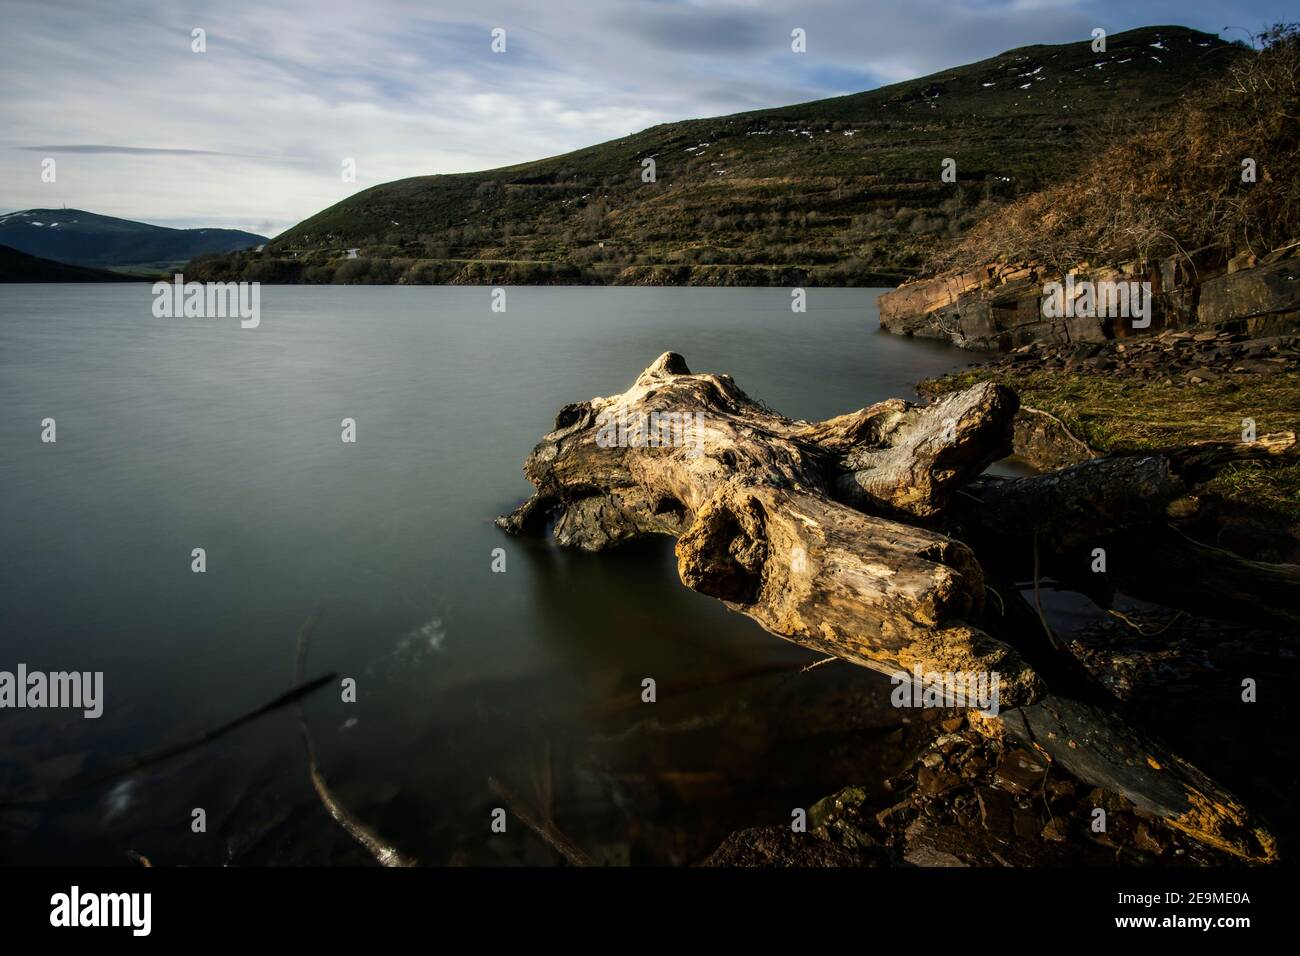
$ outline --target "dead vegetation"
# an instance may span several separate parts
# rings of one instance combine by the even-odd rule
[[[1300,24],[1279,24],[1256,38],[1259,50],[1239,54],[1225,76],[1202,92],[1188,94],[1151,131],[1105,145],[1081,139],[1080,148],[1107,147],[1083,174],[1003,208],[974,228],[964,241],[935,255],[926,268],[930,274],[964,270],[989,264],[1040,260],[1062,271],[1081,265],[1184,254],[1215,246],[1230,256],[1244,252],[1262,254],[1300,233],[1300,183],[1294,173],[1300,158]]]

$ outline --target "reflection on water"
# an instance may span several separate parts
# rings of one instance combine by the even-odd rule
[[[260,329],[214,320],[156,320],[146,286],[0,287],[0,527],[0,669],[105,671],[105,716],[92,722],[62,711],[0,711],[0,800],[36,802],[0,811],[0,860],[121,864],[133,849],[161,864],[372,863],[326,815],[312,790],[291,707],[182,757],[78,795],[68,782],[154,747],[197,734],[275,697],[291,684],[298,631],[315,611],[306,673],[334,671],[357,682],[355,704],[329,688],[305,702],[322,769],[337,797],[393,845],[429,864],[554,864],[558,857],[514,822],[503,835],[491,833],[491,775],[595,858],[612,863],[696,862],[734,828],[774,822],[849,782],[876,786],[902,759],[914,731],[888,704],[888,679],[839,662],[802,673],[817,658],[679,585],[667,538],[594,557],[503,535],[490,522],[529,493],[519,466],[563,403],[623,390],[662,350],[680,351],[695,370],[727,371],[750,393],[791,416],[818,419],[910,391],[911,382],[971,361],[960,351],[878,334],[873,290],[810,290],[808,313],[792,314],[783,289],[513,289],[507,314],[492,313],[486,288],[264,288]],[[57,419],[58,444],[40,444],[39,422]],[[342,418],[357,419],[358,444],[340,442]],[[191,573],[192,548],[207,550],[207,572]],[[640,701],[645,677],[657,681],[657,703]],[[492,573],[492,549],[505,548],[507,572]],[[193,809],[206,810],[207,833],[191,832]]]

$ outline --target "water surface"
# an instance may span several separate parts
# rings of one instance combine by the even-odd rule
[[[813,656],[679,585],[668,539],[593,557],[502,534],[491,523],[529,493],[520,464],[564,403],[621,391],[665,349],[682,353],[694,371],[728,371],[745,391],[793,418],[820,419],[911,391],[915,380],[965,365],[970,356],[945,346],[879,334],[874,290],[810,290],[807,313],[791,314],[787,289],[511,288],[502,314],[483,288],[263,287],[261,327],[244,331],[236,320],[154,319],[148,285],[0,286],[0,669],[104,671],[107,701],[99,721],[60,711],[0,711],[0,800],[62,795],[75,776],[215,726],[278,695],[291,684],[298,632],[312,613],[308,674],[335,671],[358,682],[356,704],[327,689],[306,703],[323,770],[341,800],[386,838],[425,863],[554,863],[554,855],[513,822],[504,836],[490,833],[493,775],[602,861],[692,863],[735,827],[788,820],[790,811],[850,782],[882,778],[907,741],[883,678],[840,663],[799,674]],[[311,789],[292,710],[283,711],[183,757],[69,800],[0,813],[0,860],[121,864],[129,848],[165,864],[369,862],[325,814]],[[640,702],[642,678],[656,678],[659,702]],[[57,420],[57,444],[40,443],[40,422]],[[357,420],[357,444],[340,441],[342,418]],[[191,572],[191,550],[206,549],[207,573]],[[191,832],[193,809],[206,810],[207,833]],[[491,572],[494,548],[505,548],[507,573]]]

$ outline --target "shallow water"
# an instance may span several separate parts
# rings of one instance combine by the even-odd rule
[[[120,864],[132,848],[162,864],[369,862],[324,812],[312,790],[291,707],[182,757],[64,800],[70,779],[203,731],[278,696],[292,683],[297,633],[314,610],[307,674],[335,671],[358,682],[355,704],[330,687],[305,704],[323,770],[338,797],[390,842],[427,863],[555,863],[555,855],[511,821],[505,835],[490,832],[493,775],[592,854],[608,862],[693,863],[732,828],[776,821],[848,781],[882,778],[908,743],[884,678],[841,663],[797,673],[813,656],[679,585],[668,539],[593,557],[502,534],[491,523],[530,492],[519,467],[564,403],[623,390],[663,350],[682,352],[694,371],[728,371],[749,394],[792,417],[818,419],[911,391],[915,380],[965,365],[972,357],[947,346],[879,334],[873,290],[810,290],[807,314],[791,314],[786,289],[514,288],[497,314],[486,288],[263,287],[260,328],[243,330],[235,319],[155,319],[148,285],[0,287],[0,669],[104,671],[106,706],[98,721],[67,711],[0,710],[0,800],[61,799],[0,814],[0,860]],[[658,703],[641,703],[642,678],[657,680]],[[357,444],[340,441],[342,418],[357,420]],[[57,443],[40,442],[42,418],[57,420]],[[191,572],[191,550],[206,549],[207,572]],[[506,550],[506,573],[491,572],[493,548]],[[194,809],[206,811],[206,833],[191,832]]]

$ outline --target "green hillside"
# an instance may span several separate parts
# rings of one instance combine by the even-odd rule
[[[1242,48],[1185,28],[1165,25],[1110,36],[1105,53],[1093,53],[1089,42],[1020,48],[987,60],[864,93],[713,119],[681,121],[549,159],[484,172],[411,178],[373,187],[318,213],[276,238],[263,253],[207,257],[189,266],[199,277],[318,282],[586,282],[727,284],[875,284],[913,275],[937,245],[957,237],[997,206],[1064,179],[1084,167],[1090,156],[1153,122],[1153,116],[1223,72]],[[657,182],[642,182],[642,160],[655,160]],[[941,163],[956,160],[956,182],[941,182]],[[358,259],[344,258],[347,248],[360,248]]]

